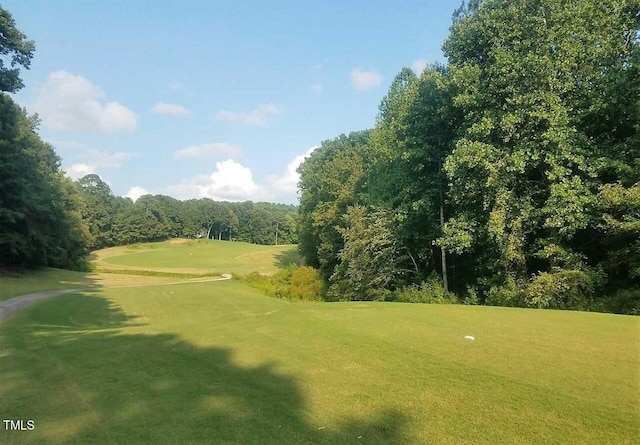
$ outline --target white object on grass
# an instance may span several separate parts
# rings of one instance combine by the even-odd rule
[[[467,335],[463,338],[466,339],[474,341],[475,339],[476,338],[470,335]]]

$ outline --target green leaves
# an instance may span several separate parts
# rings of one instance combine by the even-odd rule
[[[344,216],[345,227],[338,229],[344,240],[344,246],[338,256],[340,261],[330,279],[333,293],[337,295],[337,299],[354,300],[370,300],[379,299],[382,291],[392,288],[398,278],[406,272],[401,266],[406,257],[402,247],[398,243],[391,226],[393,220],[389,212],[382,209],[376,209],[368,211],[363,206],[350,206]]]
[[[29,69],[32,56],[35,49],[35,45],[33,41],[26,40],[26,36],[15,27],[15,23],[10,13],[0,6],[0,56],[9,56],[11,61],[11,68],[5,67],[4,60],[0,58],[0,91],[13,93],[25,86],[19,76],[19,69],[14,67],[19,65],[26,69]]]
[[[32,119],[4,93],[0,93],[0,175],[0,267],[30,267],[44,265],[59,267],[71,267],[77,264],[87,252],[89,234],[80,219],[77,191],[59,169],[59,159],[50,145],[46,143],[34,132]]]
[[[469,285],[480,290],[480,300],[495,304],[588,308],[607,307],[589,299],[631,285],[640,274],[640,246],[637,190],[640,179],[640,3],[636,0],[591,0],[568,2],[561,0],[486,0],[467,2],[456,12],[450,36],[443,45],[450,65],[429,67],[417,78],[409,69],[401,69],[380,105],[380,115],[368,141],[353,152],[341,137],[325,146],[302,166],[302,253],[331,280],[334,294],[358,298],[384,298],[374,290],[394,288],[396,282],[415,283],[435,272],[445,275],[437,254],[440,248],[449,254],[458,278],[452,287],[462,293]],[[393,272],[416,269],[415,276]]]

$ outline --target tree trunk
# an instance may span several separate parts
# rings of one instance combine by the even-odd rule
[[[413,264],[415,269],[416,274],[419,274],[419,269],[417,264],[413,256],[409,250],[408,248],[404,248],[406,249],[409,256],[412,261]]]
[[[444,289],[448,292],[448,287],[447,266],[446,253],[445,249],[441,245],[441,253],[443,284]],[[441,193],[440,212],[440,220],[441,226],[443,229],[444,225],[443,205],[442,200],[442,195]]]
[[[442,269],[443,285],[444,288],[448,293],[447,261],[446,258],[446,252],[443,246],[441,246],[441,255]],[[440,218],[441,230],[444,230],[444,201],[442,187],[442,183],[440,186]],[[442,173],[442,160],[439,160],[439,169]]]

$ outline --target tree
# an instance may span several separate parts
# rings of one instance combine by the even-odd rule
[[[537,272],[580,269],[586,272],[596,266],[597,256],[593,249],[603,238],[599,228],[598,195],[603,183],[616,182],[637,155],[638,86],[637,47],[639,10],[637,1],[584,1],[580,2],[515,0],[478,1],[459,12],[444,47],[455,92],[454,103],[464,116],[454,150],[446,161],[446,170],[451,185],[450,196],[456,208],[455,217],[450,220],[443,243],[451,245],[461,241],[460,249],[486,253],[476,256],[476,276],[496,282],[516,282],[522,289]]]
[[[0,179],[0,266],[23,267],[33,267],[43,265],[62,267],[75,266],[86,254],[89,235],[78,214],[78,197],[70,183],[62,174],[59,159],[50,145],[41,140],[35,131],[38,123],[37,118],[30,117],[5,94],[0,92]]]
[[[92,237],[92,249],[98,249],[115,245],[117,237],[113,229],[113,226],[116,213],[115,204],[115,199],[109,186],[97,174],[89,174],[79,179],[76,183],[82,197],[81,212],[82,217],[88,227]]]
[[[299,168],[301,197],[300,198],[300,231],[299,250],[309,265],[319,267],[321,276],[328,281],[339,261],[338,254],[343,246],[343,239],[338,229],[345,226],[344,216],[349,206],[361,203],[364,183],[364,174],[367,145],[369,140],[370,131],[363,131],[340,136],[332,140],[324,141]]]
[[[390,209],[400,244],[405,248],[417,278],[425,278],[431,271],[439,269],[446,284],[447,280],[446,255],[443,245],[439,261],[434,258],[433,241],[442,235],[446,207],[447,183],[443,167],[444,161],[452,150],[459,118],[454,109],[450,84],[445,67],[437,66],[428,67],[418,79],[408,68],[404,68],[396,77],[387,95],[382,101],[377,125],[372,135],[371,152],[373,161],[367,176],[369,202],[373,205]]]
[[[16,28],[15,23],[10,13],[0,6],[0,57],[0,87],[0,91],[13,93],[25,86],[19,76],[19,69],[15,66],[20,66],[26,69],[29,69],[35,46],[34,42],[27,40],[26,36]],[[6,66],[5,56],[9,58],[11,68]]]
[[[393,231],[391,225],[393,221],[387,211],[380,209],[367,211],[363,206],[349,206],[344,217],[345,227],[337,228],[343,238],[344,246],[338,254],[339,262],[330,279],[331,287],[329,294],[331,298],[339,300],[369,300],[384,299],[386,293],[395,288],[399,278],[407,271],[402,268],[406,256]]]

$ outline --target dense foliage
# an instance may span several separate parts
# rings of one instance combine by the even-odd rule
[[[325,290],[325,286],[323,281],[319,275],[317,270],[308,266],[298,266],[294,264],[283,268],[272,275],[261,274],[257,272],[253,272],[247,275],[237,278],[273,297],[294,301],[310,301],[319,300],[324,296]]]
[[[216,202],[206,198],[182,201],[163,195],[144,195],[134,202],[131,199],[113,195],[108,185],[98,175],[92,174],[80,179],[75,183],[81,196],[81,209],[82,219],[87,225],[92,236],[91,249],[98,249],[111,246],[161,240],[177,237],[190,238],[206,238],[243,241],[258,244],[287,244],[297,242],[297,210],[295,206],[282,204],[243,202],[239,203],[225,202]]]
[[[325,142],[301,167],[301,252],[311,264],[317,265],[330,287],[327,295],[345,299],[384,299],[406,294],[407,288],[424,288],[434,273],[440,275],[444,292],[454,291],[460,299],[488,304],[639,312],[640,308],[640,73],[640,3],[636,0],[567,2],[559,0],[489,0],[468,2],[457,11],[444,50],[449,62],[446,66],[431,66],[418,76],[405,68],[398,74],[382,102],[376,127],[371,132],[355,133]]]
[[[24,35],[17,30],[9,13],[0,7],[0,55],[11,57],[11,68],[6,68],[0,59],[0,267],[30,267],[40,265],[63,267],[75,266],[86,254],[88,234],[78,214],[79,196],[69,179],[65,178],[60,168],[60,161],[52,147],[41,139],[36,133],[38,122],[37,116],[30,116],[7,95],[23,87],[16,64],[28,69],[34,48],[33,42],[27,41]]]

